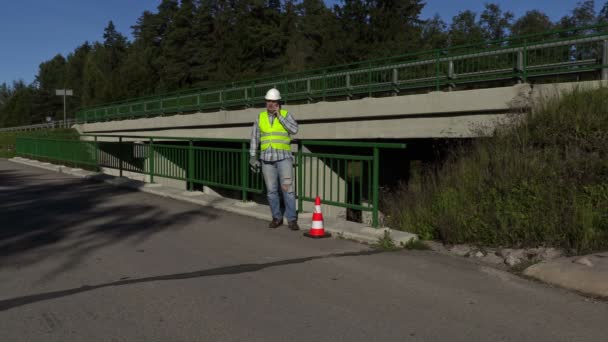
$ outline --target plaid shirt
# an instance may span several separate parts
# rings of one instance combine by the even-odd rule
[[[279,150],[270,147],[260,153],[260,159],[264,161],[277,161],[293,157],[291,151]],[[292,114],[288,112],[284,119],[280,114],[276,116],[285,129],[289,132],[290,137],[298,133],[298,124]],[[260,141],[259,114],[253,125],[252,130],[250,146],[250,155],[254,157],[257,153]],[[269,115],[270,124],[272,125],[275,117]]]

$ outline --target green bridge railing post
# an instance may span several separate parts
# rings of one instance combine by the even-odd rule
[[[372,223],[373,228],[378,228],[378,214],[379,192],[379,148],[374,146],[373,151],[373,196],[372,194],[373,200]]]
[[[371,63],[372,62],[368,63],[368,97],[372,97],[372,87],[371,89],[372,83],[372,68]]]
[[[149,171],[150,183],[154,183],[154,172],[155,174],[154,166],[155,168],[154,161],[155,157],[154,146],[154,139],[150,137],[149,142],[150,142],[149,147]]]
[[[298,208],[298,212],[301,213],[303,212],[303,170],[302,159],[303,161],[302,155],[303,149],[302,142],[298,140],[297,163],[297,186]]]
[[[119,147],[118,151],[119,159],[119,176],[122,177],[123,177],[123,154],[123,150],[122,137],[119,137]]]
[[[247,201],[248,175],[249,177],[248,168],[248,156],[247,145],[244,141],[241,144],[241,164],[240,173],[241,177],[242,195],[242,201]]]
[[[94,136],[94,152],[93,150],[94,156],[95,170],[98,171],[100,170],[98,159],[98,152],[99,148],[98,143],[98,137],[96,136]]]
[[[189,191],[193,191],[194,184],[193,179],[194,181],[194,151],[193,140],[189,140],[188,161],[188,174],[187,178],[188,186]]]

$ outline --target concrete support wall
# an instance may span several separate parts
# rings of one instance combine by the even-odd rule
[[[144,152],[147,147],[145,144],[138,147],[130,142],[125,141],[122,146],[123,150],[123,155],[128,157],[122,161],[122,176],[128,178],[149,183],[151,178],[148,174],[150,169],[150,156],[145,155]],[[107,141],[99,141],[98,159],[100,163],[112,165],[114,167],[101,167],[101,172],[115,176],[120,176],[120,161],[118,153],[118,142],[113,141],[108,143]],[[166,177],[154,176],[154,183],[185,190],[187,189],[187,182]],[[160,151],[154,151],[155,165],[163,164],[173,168],[183,170],[181,167],[172,161]],[[142,172],[135,172],[131,170],[136,170]]]
[[[177,170],[181,173],[187,177],[186,170],[181,166],[174,161],[169,158],[169,156],[163,154],[161,150],[154,149],[154,161],[156,173],[160,172],[156,169],[161,165],[164,165],[170,169]],[[170,187],[183,190],[187,190],[187,181],[170,178],[160,177],[162,176],[154,175],[154,183],[159,184]],[[145,171],[149,173],[149,167],[150,165],[149,161],[150,155],[147,159]],[[147,177],[146,182],[150,182],[149,176],[145,176]]]
[[[343,174],[338,174],[335,168],[333,169],[319,158],[303,158],[303,163],[300,167],[304,168],[307,172],[303,172],[303,179],[297,181],[303,181],[303,195],[307,197],[314,198],[318,195],[324,201],[333,199],[338,200],[338,191],[341,191],[340,199],[344,201],[344,194],[346,189],[347,181],[343,178]],[[337,206],[330,205],[325,203],[323,206],[323,214],[332,217],[337,217],[346,218],[346,208]],[[314,207],[314,203],[305,201],[303,203],[303,210],[309,213],[313,211]],[[303,146],[303,152],[310,153],[309,149]],[[313,173],[308,172],[312,164]],[[317,179],[317,167],[319,176]],[[323,179],[325,179],[325,184],[323,184]],[[296,183],[296,190],[298,189]]]

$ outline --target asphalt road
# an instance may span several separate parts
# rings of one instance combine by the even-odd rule
[[[284,228],[269,230],[266,222],[138,192],[87,181],[0,160],[0,341],[322,341],[606,341],[608,337],[608,304],[521,278],[459,258],[423,251],[376,252],[363,245],[339,239],[310,240]]]

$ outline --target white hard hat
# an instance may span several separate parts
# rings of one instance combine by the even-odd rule
[[[276,101],[281,100],[281,96],[279,90],[276,89],[276,88],[272,88],[268,90],[265,96],[265,100],[269,100]]]

